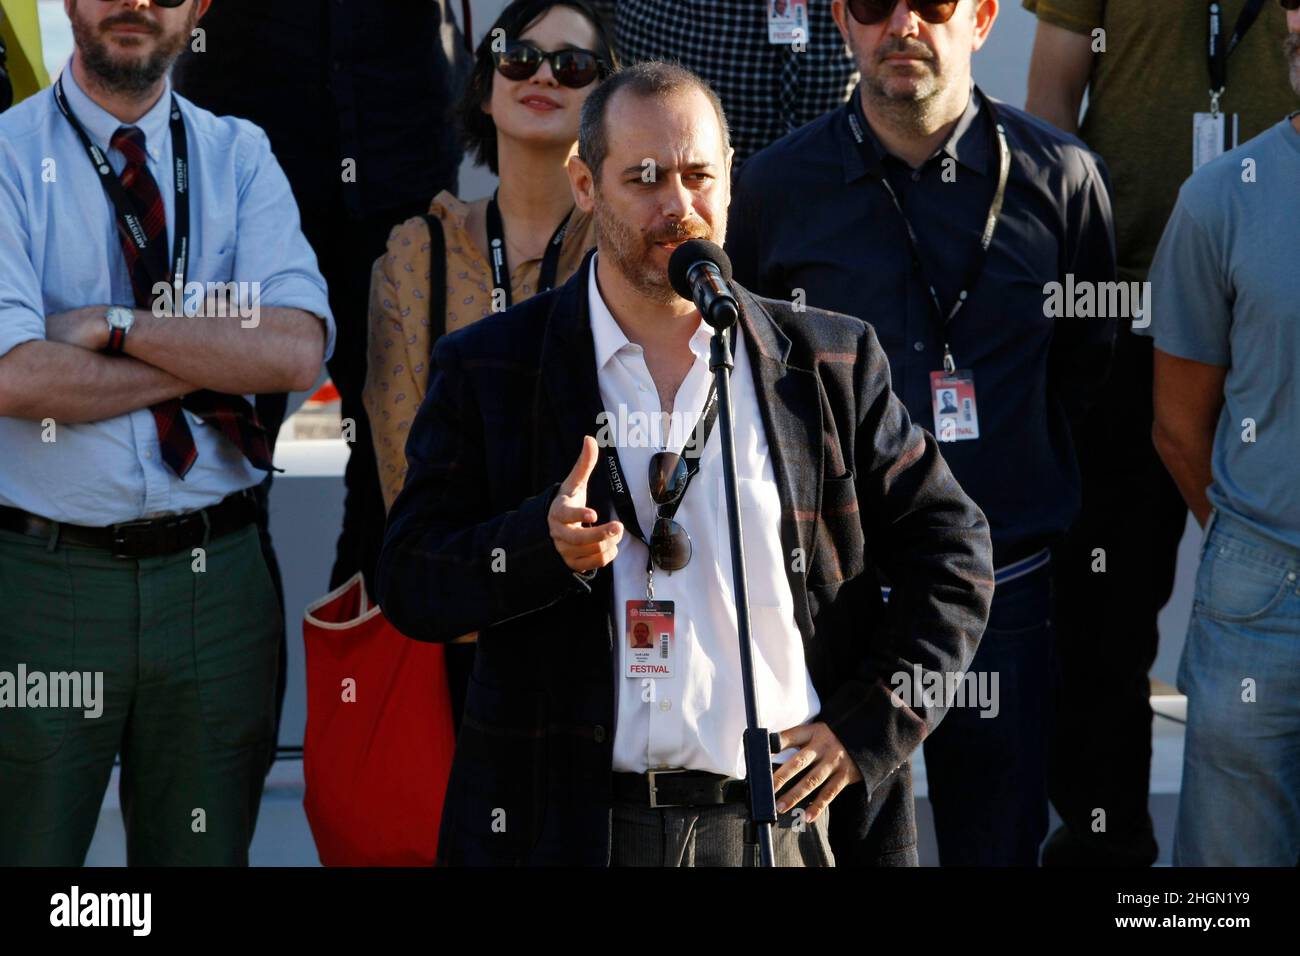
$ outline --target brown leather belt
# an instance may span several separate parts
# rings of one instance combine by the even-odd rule
[[[212,540],[242,529],[256,520],[259,507],[252,489],[231,494],[214,506],[181,514],[121,523],[105,527],[93,527],[57,522],[14,508],[0,506],[0,529],[36,538],[110,552],[116,558],[143,558],[169,555],[203,545]]]

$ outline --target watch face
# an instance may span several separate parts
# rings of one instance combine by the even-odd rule
[[[131,310],[120,307],[112,307],[107,312],[107,320],[110,327],[118,329],[124,329],[128,328],[133,324],[134,316]]]

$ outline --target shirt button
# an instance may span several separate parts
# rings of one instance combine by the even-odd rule
[[[152,450],[146,450],[143,457],[147,460],[152,460],[154,456]]]
[[[596,724],[593,729],[593,737],[596,743],[602,743],[605,741],[606,733],[605,729],[602,725]]]
[[[660,701],[659,706],[659,710],[666,712],[671,710],[672,705],[671,700],[665,698]]]
[[[914,351],[919,352],[924,351],[925,347],[924,343],[920,341],[916,341],[913,345]]]
[[[921,169],[917,169],[912,172],[911,177],[912,181],[915,182],[919,181],[921,174]]]

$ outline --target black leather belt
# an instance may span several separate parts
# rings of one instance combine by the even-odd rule
[[[612,796],[615,802],[653,808],[669,806],[703,806],[730,803],[748,803],[748,785],[746,780],[698,770],[665,769],[639,774],[627,772],[614,772]]]
[[[14,508],[0,506],[0,529],[36,538],[107,551],[117,558],[144,558],[168,555],[198,547],[209,541],[242,529],[256,520],[258,505],[252,489],[231,494],[214,506],[181,514],[121,523],[105,527],[91,527],[57,522]]]

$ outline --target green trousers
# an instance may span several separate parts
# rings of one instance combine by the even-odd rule
[[[198,555],[188,551],[160,558],[117,559],[102,551],[56,544],[0,530],[0,865],[81,866],[94,833],[115,758],[121,757],[120,794],[129,865],[246,865],[273,740],[279,606],[254,525],[209,542]],[[82,699],[73,700],[69,675],[80,675]],[[20,692],[28,706],[15,706]]]

